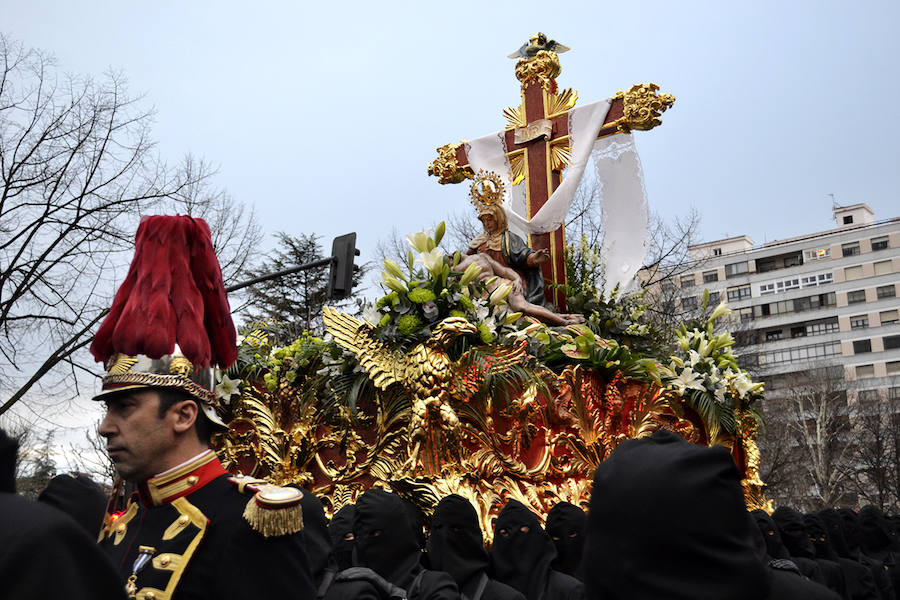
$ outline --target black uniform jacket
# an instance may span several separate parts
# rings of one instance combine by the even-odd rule
[[[242,514],[253,497],[249,490],[245,493],[226,473],[213,452],[209,451],[178,468],[142,483],[121,515],[107,517],[98,542],[111,558],[126,586],[131,578],[137,600],[178,600],[247,598],[312,599],[315,594],[301,532],[267,538],[252,528]],[[139,557],[143,551],[147,559],[142,566]]]

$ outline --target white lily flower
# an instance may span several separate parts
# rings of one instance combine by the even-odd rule
[[[424,253],[428,251],[428,241],[430,238],[430,228],[429,230],[412,234],[406,236],[407,241],[413,249],[420,253]]]
[[[433,250],[421,253],[420,257],[417,262],[421,262],[424,266],[433,276],[438,277],[442,273],[444,265],[444,251],[438,247]]]
[[[702,391],[705,389],[702,385],[702,378],[689,367],[687,367],[674,379],[671,381],[671,385],[677,389],[679,393],[683,393],[688,389],[692,389]]]
[[[382,316],[378,308],[373,304],[368,304],[365,308],[363,312],[363,317],[365,321],[369,324],[373,326],[377,326],[380,321]]]
[[[489,303],[491,306],[505,303],[508,296],[512,290],[512,284],[503,284],[494,289],[489,298]]]
[[[229,404],[232,396],[240,393],[239,388],[242,379],[232,379],[228,377],[228,375],[223,373],[221,381],[215,387],[216,396],[227,404]]]

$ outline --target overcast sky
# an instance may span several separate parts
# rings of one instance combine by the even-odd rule
[[[702,214],[701,237],[706,240],[744,233],[761,242],[831,227],[831,193],[840,204],[867,202],[881,219],[900,215],[900,125],[895,108],[900,97],[900,1],[845,2],[579,2],[232,2],[222,1],[90,2],[0,0],[0,29],[10,37],[53,53],[64,71],[98,75],[111,67],[126,74],[133,93],[142,93],[157,110],[154,131],[161,153],[174,164],[188,151],[220,167],[215,183],[255,209],[265,232],[318,233],[329,246],[332,236],[357,230],[364,260],[370,259],[376,242],[396,227],[401,234],[425,228],[450,213],[468,210],[466,186],[441,186],[424,172],[437,147],[504,128],[503,107],[519,103],[519,87],[508,55],[539,29],[573,49],[561,56],[560,86],[576,88],[580,104],[605,98],[636,83],[655,82],[678,99],[657,130],[636,133],[651,207],[668,218],[695,208]]]

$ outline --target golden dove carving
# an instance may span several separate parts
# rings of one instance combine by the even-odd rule
[[[383,390],[394,384],[402,386],[411,397],[411,413],[408,428],[409,459],[406,465],[415,470],[419,464],[419,453],[423,443],[430,440],[439,458],[426,466],[438,468],[434,463],[449,460],[459,461],[459,419],[451,403],[452,399],[462,400],[461,395],[474,392],[478,386],[457,376],[456,364],[445,352],[455,338],[461,335],[477,333],[476,327],[463,317],[448,317],[438,323],[427,340],[404,353],[377,339],[372,326],[349,315],[324,306],[323,321],[337,343],[355,354],[377,388]],[[497,348],[491,362],[483,371],[484,375],[501,373],[524,360],[526,346],[523,344],[514,349]],[[434,431],[430,421],[436,417],[439,431]],[[468,352],[458,362],[466,362]],[[434,433],[443,433],[435,440]]]

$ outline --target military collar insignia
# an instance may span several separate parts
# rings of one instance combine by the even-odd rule
[[[218,477],[226,473],[213,450],[208,450],[187,462],[173,469],[148,480],[138,485],[138,494],[142,503],[148,506],[157,506],[170,503],[174,500],[194,492]]]

